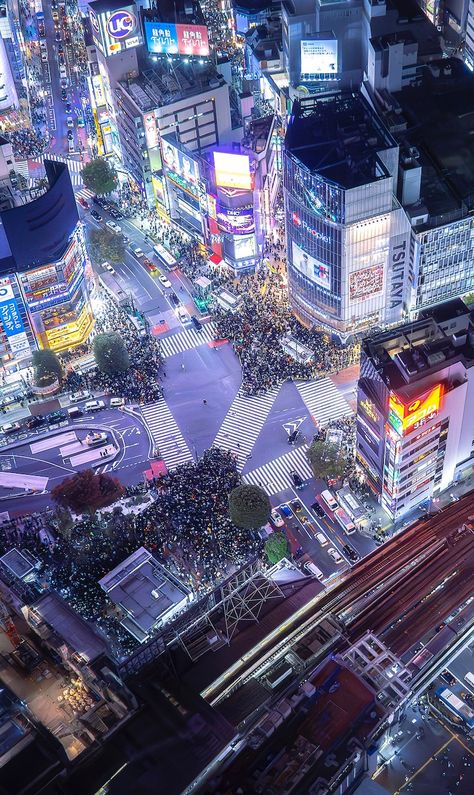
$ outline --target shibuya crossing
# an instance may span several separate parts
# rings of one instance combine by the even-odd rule
[[[474,566],[474,158],[473,8],[400,0],[375,3],[237,0],[0,0],[0,795],[471,795],[474,788],[474,664],[472,578]]]

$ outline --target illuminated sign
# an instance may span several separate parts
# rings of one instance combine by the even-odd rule
[[[234,234],[249,234],[255,231],[255,224],[253,207],[237,208],[233,209],[217,205],[217,220],[219,228],[224,231]]]
[[[382,265],[375,265],[349,274],[349,297],[351,301],[364,301],[377,295],[383,292],[383,285],[384,269]]]
[[[434,388],[417,399],[406,405],[401,401],[395,393],[391,392],[389,400],[389,412],[388,421],[398,434],[402,435],[409,432],[413,429],[419,428],[423,424],[437,416],[440,407],[442,387],[440,383]]]
[[[292,240],[292,265],[307,278],[321,287],[329,290],[331,286],[330,267],[310,255],[301,248]]]
[[[118,10],[110,16],[107,22],[107,31],[111,37],[117,40],[122,40],[126,38],[135,30],[136,24],[136,18],[130,11],[124,10]]]
[[[294,225],[303,229],[307,232],[313,237],[329,243],[330,242],[330,238],[312,227],[303,219],[295,212],[293,212],[291,217]]]
[[[195,184],[199,181],[200,176],[198,163],[189,156],[170,143],[166,140],[162,138],[162,153],[165,166],[186,181]]]
[[[143,121],[145,133],[146,143],[148,149],[153,149],[158,145],[159,141],[158,129],[154,112],[148,112],[143,117]]]
[[[338,55],[337,51],[338,47],[336,39],[316,40],[301,40],[301,75],[333,74],[337,72],[338,62]]]
[[[20,333],[24,332],[24,327],[13,291],[10,284],[0,285],[0,323],[7,337],[12,337]]]
[[[375,423],[380,423],[381,416],[375,407],[374,403],[366,397],[365,399],[359,401],[359,405],[367,416]]]
[[[201,57],[208,57],[209,51],[208,30],[206,26],[155,22],[148,20],[144,20],[145,37],[148,51],[155,54],[176,54]]]
[[[97,36],[101,35],[100,34],[100,29],[98,19],[96,14],[90,7],[89,9],[89,16],[93,33]]]
[[[248,190],[252,190],[252,176],[250,170],[250,161],[248,155],[233,154],[224,152],[219,152],[215,151],[214,154],[215,179],[218,186]]]

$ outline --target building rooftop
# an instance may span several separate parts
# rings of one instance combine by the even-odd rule
[[[380,151],[396,146],[396,142],[361,95],[344,92],[305,98],[295,101],[285,140],[285,150],[296,158],[311,171],[320,175],[345,189],[349,189],[388,177],[389,173],[378,155]]]
[[[465,216],[474,209],[474,149],[472,145],[472,138],[474,131],[474,76],[458,58],[430,62],[423,68],[416,86],[409,86],[393,95],[397,105],[396,112],[390,123],[395,123],[398,131],[394,133],[402,148],[414,147],[417,154],[416,160],[422,165],[420,205],[424,205],[429,214],[426,226],[437,226]]]
[[[219,87],[225,84],[224,79],[209,62],[186,64],[182,61],[174,61],[172,70],[167,61],[159,60],[151,67],[149,58],[146,66],[139,75],[126,80],[121,80],[119,84],[124,92],[128,94],[132,100],[142,112],[147,112]]]
[[[456,299],[421,312],[417,320],[394,329],[363,340],[363,352],[376,368],[387,387],[396,391],[400,395],[409,398],[412,384],[416,384],[421,380],[458,361],[469,367],[474,365],[474,325],[472,314],[461,299]]]
[[[0,557],[0,561],[17,577],[21,579],[25,578],[29,574],[33,571],[38,562],[31,554],[28,550],[21,551],[15,548],[13,548]]]
[[[274,125],[274,116],[271,115],[252,120],[248,128],[241,141],[241,146],[245,149],[253,152],[258,155],[264,151],[268,145],[268,140]]]
[[[100,580],[99,584],[110,599],[124,611],[126,616],[121,623],[132,635],[140,641],[146,640],[154,627],[167,619],[187,602],[190,592],[178,579],[172,576],[145,548],[141,547]]]
[[[87,662],[91,662],[107,651],[106,643],[97,635],[89,624],[83,619],[56,593],[51,592],[44,595],[31,606],[30,610],[44,621],[58,637],[58,643],[64,640],[70,647],[84,658]]]

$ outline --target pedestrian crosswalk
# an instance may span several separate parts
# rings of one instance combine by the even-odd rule
[[[331,420],[339,419],[344,417],[349,416],[353,413],[349,405],[339,392],[329,377],[325,377],[320,379],[295,384],[310,413],[317,422],[321,425],[325,425]]]
[[[44,153],[46,154],[34,158],[34,162],[43,163],[45,159],[60,162],[66,163],[68,167],[73,187],[83,187],[82,178],[80,173],[85,165],[82,161],[69,158],[53,153]]]
[[[198,331],[193,328],[188,328],[167,337],[160,339],[162,357],[167,358],[187,350],[198,347],[209,342],[215,338],[215,324],[211,322],[202,325],[202,329]]]
[[[90,202],[92,198],[93,198],[95,194],[87,188],[83,188],[75,191],[76,200],[80,197],[84,199],[88,202]]]
[[[236,455],[238,462],[238,467],[240,471],[245,465],[276,398],[280,388],[275,387],[264,395],[251,397],[238,395],[234,400],[212,445],[231,451]]]
[[[243,476],[243,482],[261,486],[267,494],[272,495],[287,489],[293,485],[291,480],[290,473],[296,471],[305,481],[314,475],[313,474],[306,455],[307,445],[304,445],[284,454],[276,459],[251,471]]]
[[[160,401],[146,405],[142,409],[142,414],[157,450],[155,454],[163,459],[168,469],[173,469],[181,464],[192,461],[193,457],[179,428],[172,414],[165,401]]]
[[[20,174],[28,180],[29,174],[29,169],[27,160],[15,160],[14,172]]]

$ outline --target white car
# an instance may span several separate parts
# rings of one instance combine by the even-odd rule
[[[338,565],[344,562],[342,557],[339,553],[335,548],[331,547],[327,551],[329,555],[334,561],[337,565]]]
[[[85,438],[85,443],[90,447],[94,447],[101,446],[107,442],[108,437],[105,432],[90,432]]]
[[[143,250],[139,247],[134,247],[132,250],[132,251],[135,256],[136,257],[140,259],[141,258],[145,255],[144,254]]]
[[[86,403],[84,407],[85,411],[88,412],[96,411],[100,410],[105,409],[105,405],[104,401],[100,400],[91,400]]]
[[[106,262],[104,262],[101,266],[111,274],[115,274],[115,270],[110,263]]]
[[[72,117],[68,117],[67,120],[67,127],[69,128],[73,128],[74,126],[74,122]]]
[[[189,315],[184,309],[180,308],[177,312],[179,319],[182,323],[185,323],[190,322],[190,317]]]
[[[284,522],[282,517],[280,513],[275,509],[274,508],[271,512],[271,519],[273,523],[274,523],[276,527],[280,527],[284,525]]]
[[[110,406],[113,407],[119,407],[124,405],[125,401],[123,397],[111,397],[110,402]]]
[[[158,278],[159,278],[159,280],[163,285],[163,286],[167,288],[171,288],[171,283],[167,277],[162,274],[160,274]]]
[[[2,433],[7,434],[20,430],[20,424],[17,422],[11,422],[13,423],[8,423],[4,424],[1,428]]]
[[[109,221],[106,221],[106,227],[107,227],[112,231],[117,234],[121,233],[122,232],[121,228],[118,224],[111,220],[107,220]]]
[[[72,403],[76,403],[81,401],[84,400],[89,399],[93,396],[87,391],[83,390],[70,394],[70,400]]]

